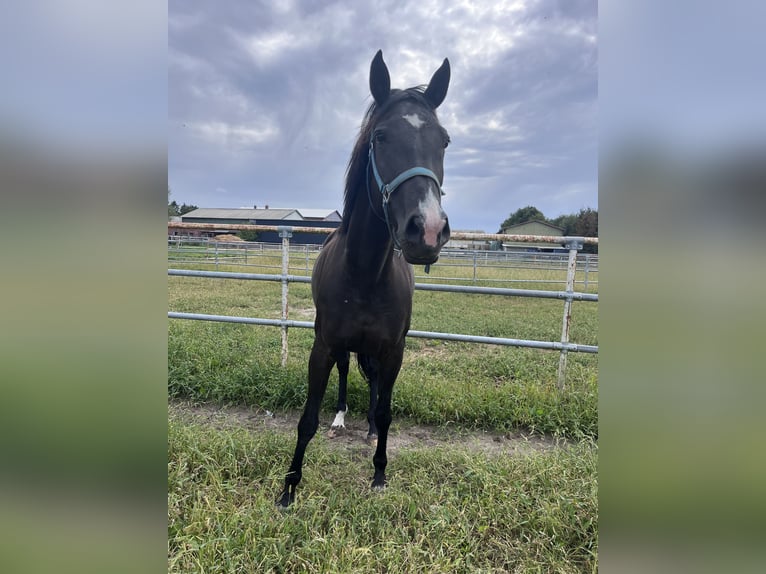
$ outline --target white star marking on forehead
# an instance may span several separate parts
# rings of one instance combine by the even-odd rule
[[[418,129],[426,123],[419,115],[415,113],[404,115],[402,117],[415,128]]]

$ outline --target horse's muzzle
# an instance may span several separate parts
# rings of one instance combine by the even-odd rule
[[[446,244],[450,237],[450,229],[447,216],[440,210],[440,217],[426,219],[419,214],[411,217],[408,221],[404,231],[404,237],[400,239],[403,254],[408,263],[420,265],[431,264],[437,260],[442,247]]]

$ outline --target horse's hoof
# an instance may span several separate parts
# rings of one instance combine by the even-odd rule
[[[286,489],[282,494],[280,498],[277,500],[276,505],[279,510],[287,510],[290,504],[294,502],[294,494],[292,494]]]
[[[371,489],[375,492],[384,492],[386,489],[386,485],[385,481],[380,483],[373,482],[371,486]]]
[[[373,447],[377,447],[378,440],[378,436],[373,434],[374,435],[367,435],[365,442],[369,445]]]
[[[346,426],[331,426],[327,433],[327,437],[332,439],[333,438],[344,435],[346,431]]]

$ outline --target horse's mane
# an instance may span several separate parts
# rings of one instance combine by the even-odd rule
[[[389,96],[381,107],[377,106],[374,100],[368,108],[363,118],[359,135],[354,146],[346,171],[346,177],[344,195],[344,206],[340,229],[346,231],[356,199],[359,194],[359,190],[365,187],[365,180],[367,176],[367,168],[369,143],[373,127],[389,108],[398,103],[405,100],[413,100],[421,104],[436,117],[435,110],[424,96],[426,85],[422,85],[403,90],[392,89]]]

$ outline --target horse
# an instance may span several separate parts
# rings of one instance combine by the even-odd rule
[[[344,381],[348,373],[350,353],[355,353],[375,395],[373,420],[378,434],[373,460],[374,472],[371,489],[382,490],[386,486],[387,439],[391,418],[391,402],[393,387],[402,365],[406,334],[410,326],[414,285],[413,265],[433,265],[451,234],[448,219],[441,205],[444,155],[450,140],[435,111],[445,99],[450,81],[450,64],[446,57],[427,85],[391,90],[389,72],[379,49],[370,64],[369,87],[373,100],[366,112],[346,170],[342,222],[326,240],[313,268],[311,287],[316,310],[314,330],[315,335],[308,366],[308,396],[297,427],[296,447],[277,505],[285,509],[294,502],[296,489],[301,480],[305,452],[319,425],[319,410],[333,366],[337,363]]]

